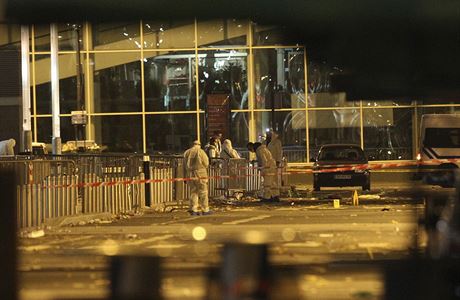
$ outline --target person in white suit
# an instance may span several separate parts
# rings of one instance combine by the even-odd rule
[[[282,163],[283,157],[283,153],[282,144],[277,133],[271,130],[267,134],[267,138],[265,142],[266,145],[268,149],[271,153],[276,162],[277,167],[280,167]]]
[[[198,215],[202,214],[205,215],[210,214],[208,195],[208,175],[209,159],[206,153],[201,148],[201,143],[197,140],[193,142],[193,146],[184,152],[184,161],[187,177],[193,179],[188,182],[190,189],[190,211],[191,215]],[[201,207],[201,214],[199,210]]]
[[[10,139],[6,140],[0,141],[0,155],[14,155],[14,146],[16,145],[16,141],[13,139]]]
[[[265,145],[258,142],[254,143],[249,142],[247,145],[248,150],[256,153],[257,160],[257,164],[260,169],[260,172],[263,179],[263,186],[262,201],[271,201],[278,202],[279,200],[280,190],[278,184],[277,172],[276,163],[271,153]]]
[[[240,156],[238,152],[232,147],[232,143],[229,139],[225,139],[222,144],[222,149],[220,153],[220,157],[224,159],[236,158],[240,158]]]

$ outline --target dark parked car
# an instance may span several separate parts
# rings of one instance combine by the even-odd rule
[[[314,179],[313,186],[315,191],[319,191],[321,187],[333,187],[356,186],[361,186],[363,190],[370,190],[370,173],[367,167],[368,161],[363,151],[360,146],[351,144],[328,144],[321,147],[316,158],[313,168],[314,171],[320,171],[318,172],[314,172]],[[340,170],[334,171],[334,169],[340,168],[355,167],[360,165],[364,165],[363,168],[352,170]],[[331,173],[327,171],[331,169]]]

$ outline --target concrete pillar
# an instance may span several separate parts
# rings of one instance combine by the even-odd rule
[[[277,80],[276,84],[282,86],[284,89],[285,87],[285,70],[284,55],[285,49],[276,49],[277,55]]]
[[[30,48],[29,42],[30,38],[28,25],[21,25],[21,54],[22,88],[22,141],[20,144],[20,152],[26,153],[30,153],[32,150],[31,109],[30,92]]]
[[[58,31],[57,24],[53,23],[50,26],[50,33],[51,55],[51,68],[52,108],[52,148],[53,154],[61,154],[61,147],[60,124],[60,120],[59,113],[60,115],[59,96],[59,68],[58,45]]]

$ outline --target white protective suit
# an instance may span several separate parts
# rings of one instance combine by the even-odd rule
[[[222,145],[222,150],[220,154],[220,157],[224,159],[236,158],[240,158],[240,156],[236,150],[232,147],[232,144],[230,140],[229,139],[225,139]]]
[[[262,144],[255,150],[256,154],[258,166],[261,168],[261,175],[263,178],[263,193],[262,197],[266,199],[270,199],[274,197],[279,197],[280,193],[278,182],[278,175],[275,161],[271,153],[266,146]]]
[[[271,139],[267,146],[268,149],[271,153],[273,157],[276,162],[277,166],[280,166],[282,162],[283,156],[282,144],[278,136],[275,132],[271,132]]]
[[[190,188],[191,195],[190,196],[190,210],[195,213],[198,213],[198,209],[201,207],[202,212],[209,212],[208,195],[208,172],[209,160],[207,155],[201,148],[199,142],[195,141],[194,145],[184,153],[184,161],[187,177],[196,179],[188,181]]]
[[[215,145],[218,152],[219,153],[220,153],[222,149],[222,145],[221,140],[220,138],[216,138],[216,143]]]
[[[17,142],[13,139],[7,139],[9,140],[0,141],[0,155],[14,155],[14,147],[16,143]]]

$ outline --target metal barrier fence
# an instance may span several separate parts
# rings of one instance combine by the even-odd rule
[[[77,187],[78,177],[74,175],[76,168],[74,162],[69,160],[63,160],[57,161],[40,159],[38,160],[33,160],[28,157],[16,157],[12,159],[1,158],[0,162],[0,168],[4,170],[12,170],[16,177],[17,189],[17,197],[18,227],[39,226],[45,219],[49,218],[75,214],[78,196]],[[2,201],[12,201],[12,199],[5,199]]]
[[[74,161],[77,167],[76,172],[78,175],[80,185],[79,192],[79,197],[81,201],[81,212],[86,213],[109,212],[115,214],[137,210],[144,206],[145,194],[145,189],[143,184],[123,184],[119,182],[144,179],[143,166],[143,156],[136,154],[66,154],[64,155],[46,155],[44,157],[59,161],[62,160],[70,160]],[[94,187],[90,184],[96,182],[103,184]]]
[[[72,215],[76,215],[76,210],[78,194],[77,182],[77,176],[71,175],[64,175],[62,176],[50,176],[44,180],[45,187],[41,184],[32,184],[18,185],[17,190],[18,200],[17,198],[18,227],[25,227],[38,226],[43,223],[46,219],[57,217]]]
[[[38,226],[48,219],[58,217],[74,215],[81,213],[110,212],[114,214],[136,210],[144,206],[145,194],[144,184],[136,183],[127,184],[122,182],[145,179],[142,170],[142,156],[124,156],[72,155],[63,155],[59,156],[33,157],[28,156],[0,157],[0,168],[12,170],[16,175],[17,189],[18,227],[22,228],[33,226]],[[102,183],[98,185],[91,185],[95,182]]]
[[[80,177],[86,174],[95,174],[100,177],[130,177],[137,176],[143,172],[143,155],[135,154],[73,154],[54,155],[44,155],[39,157],[56,161],[57,160],[72,160],[78,168],[77,172]]]
[[[162,203],[169,203],[174,201],[178,201],[188,198],[185,189],[185,185],[183,181],[173,181],[174,178],[183,178],[185,173],[183,169],[183,158],[180,156],[149,156],[149,168],[150,178],[155,180],[164,179],[167,181],[159,182],[154,182],[150,183],[150,194],[151,204],[156,205]]]
[[[145,189],[144,184],[138,183],[122,183],[124,182],[144,180],[144,176],[142,172],[139,176],[133,177],[110,177],[106,176],[102,178],[94,174],[85,174],[83,179],[82,196],[82,212],[86,213],[109,212],[115,214],[126,212],[139,210],[143,205],[145,197]],[[102,184],[93,186],[94,181]]]
[[[75,174],[76,168],[74,161],[70,160],[62,160],[58,161],[43,159],[36,160],[26,156],[9,159],[4,158],[0,160],[0,168],[9,169],[13,170],[16,175],[16,182],[19,184],[29,184],[40,183],[48,177],[50,176],[67,175],[71,175]]]
[[[18,187],[18,227],[40,226],[46,219],[85,213],[108,212],[116,214],[140,209],[145,206],[146,196],[148,196],[152,205],[172,203],[189,199],[190,191],[187,181],[183,180],[185,173],[183,156],[149,156],[133,154],[122,155],[74,154],[72,155],[52,155],[32,157],[17,157],[0,158],[0,168],[9,168],[14,170],[17,177]],[[253,167],[247,159],[212,160],[209,169],[209,197],[231,196],[235,192],[251,192],[259,190],[262,183],[259,170]],[[145,178],[159,181],[146,184],[139,181]]]
[[[228,179],[221,177],[226,175],[228,168],[228,161],[220,158],[211,158],[208,170],[208,174],[209,178],[208,183],[209,192],[208,193],[209,197],[217,197],[222,196],[226,194],[227,180]]]
[[[261,183],[261,179],[259,170],[255,168],[245,159],[234,159],[226,160],[218,158],[216,159],[211,159],[208,171],[209,181],[208,179],[209,197],[215,197],[228,196],[234,192],[250,192],[259,190]],[[149,161],[149,165],[150,179],[156,180],[160,179],[165,181],[150,183],[150,197],[152,205],[163,204],[181,201],[188,200],[190,195],[190,189],[186,180],[180,180],[186,177],[183,156],[150,156]]]
[[[210,197],[229,196],[235,192],[253,192],[259,190],[261,185],[261,180],[260,171],[247,160],[242,158],[240,159],[231,159],[227,160],[221,159],[212,159],[209,168],[209,193]]]

